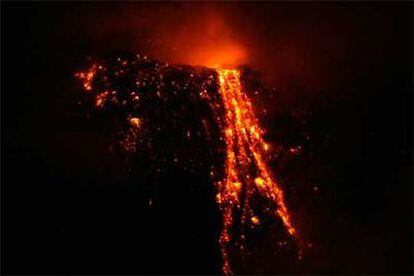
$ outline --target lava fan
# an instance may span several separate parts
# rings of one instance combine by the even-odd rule
[[[272,216],[280,220],[286,231],[299,244],[299,256],[301,252],[301,241],[285,202],[283,189],[274,176],[269,165],[269,146],[264,139],[264,132],[255,113],[255,108],[244,90],[242,82],[243,72],[238,69],[214,69],[202,67],[171,65],[137,55],[117,58],[94,64],[86,71],[77,73],[76,77],[82,81],[83,87],[95,108],[117,113],[121,119],[120,126],[121,137],[120,143],[127,153],[134,154],[145,151],[153,156],[153,160],[161,160],[154,149],[154,144],[160,129],[170,125],[180,128],[183,120],[179,111],[172,115],[166,115],[162,106],[188,105],[197,107],[197,115],[203,118],[199,126],[183,129],[183,137],[195,134],[204,137],[208,140],[217,140],[218,150],[211,150],[208,154],[222,154],[221,161],[211,167],[211,182],[217,187],[216,201],[222,213],[222,225],[219,240],[222,257],[222,269],[224,274],[232,274],[230,255],[231,245],[243,251],[246,238],[246,226],[259,226],[263,216]],[[185,168],[198,165],[190,161],[182,161]]]

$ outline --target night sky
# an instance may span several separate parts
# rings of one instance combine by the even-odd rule
[[[412,188],[413,156],[412,140],[413,112],[413,4],[409,2],[330,3],[272,2],[250,3],[106,3],[1,2],[2,65],[1,120],[2,149],[1,176],[2,274],[220,274],[221,258],[217,242],[220,226],[220,212],[214,200],[215,191],[209,176],[209,160],[200,159],[201,165],[191,173],[174,166],[167,166],[162,174],[155,176],[148,174],[152,164],[143,157],[127,159],[120,151],[111,117],[96,114],[83,104],[84,93],[75,73],[86,68],[95,58],[104,58],[119,53],[140,53],[171,63],[203,65],[217,55],[230,65],[241,65],[252,69],[255,81],[262,83],[266,94],[252,102],[266,111],[260,117],[271,143],[303,143],[304,153],[279,162],[277,167],[293,217],[305,239],[313,245],[302,261],[297,261],[294,246],[275,250],[277,242],[285,238],[277,222],[253,235],[250,256],[234,256],[235,271],[242,273],[291,274],[412,274],[413,216]],[[168,157],[175,148],[196,148],[207,152],[215,143],[184,144],[175,132],[167,134],[159,147]],[[187,124],[198,120],[197,111],[186,110]],[[296,135],[300,128],[310,138],[304,142]],[[297,120],[297,112],[307,113]]]

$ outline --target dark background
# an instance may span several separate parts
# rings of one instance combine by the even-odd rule
[[[281,169],[287,186],[296,187],[296,192],[287,192],[293,215],[305,237],[313,243],[313,249],[302,263],[288,259],[290,250],[274,255],[268,244],[278,239],[269,232],[257,238],[256,255],[245,262],[259,264],[264,270],[247,270],[251,272],[279,273],[352,274],[412,274],[412,268],[412,45],[412,3],[228,3],[224,4],[158,3],[26,3],[2,2],[2,89],[1,93],[2,157],[2,268],[3,274],[88,273],[220,273],[220,257],[217,244],[220,216],[214,201],[214,189],[207,176],[209,171],[201,167],[198,173],[187,174],[171,169],[157,179],[144,177],[147,164],[133,170],[123,157],[113,150],[114,139],[105,123],[86,118],[84,110],[77,102],[83,97],[80,86],[73,76],[90,56],[113,50],[149,53],[153,56],[178,62],[186,61],[170,52],[168,41],[162,39],[172,22],[179,26],[196,22],[206,8],[220,13],[233,32],[232,38],[244,45],[248,54],[247,64],[262,73],[263,82],[275,93],[272,101],[264,103],[269,112],[264,121],[269,134],[286,128],[284,119],[291,110],[304,109],[310,112],[306,124],[310,138],[310,150]]]

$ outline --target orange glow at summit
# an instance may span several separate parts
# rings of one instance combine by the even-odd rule
[[[187,15],[180,19],[179,24],[176,22],[162,22],[162,24],[169,25],[168,32],[160,32],[156,40],[160,43],[149,52],[172,63],[187,64],[195,66],[203,66],[211,68],[228,68],[232,67],[235,68],[240,65],[247,63],[248,54],[247,47],[245,47],[239,38],[239,30],[232,29],[226,21],[224,15],[212,10],[207,10],[196,18]]]
[[[214,46],[210,49],[206,50],[199,50],[194,52],[189,55],[189,63],[196,65],[201,65],[212,68],[219,68],[234,67],[238,65],[243,63],[246,59],[246,52],[239,45],[231,43],[226,44]]]

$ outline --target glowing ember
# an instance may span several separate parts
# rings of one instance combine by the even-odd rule
[[[141,120],[139,118],[133,117],[129,119],[130,124],[135,127],[138,128],[140,126],[141,122]]]
[[[210,107],[221,133],[225,148],[224,174],[212,169],[210,174],[217,187],[216,201],[222,213],[222,227],[219,240],[223,262],[223,274],[232,274],[229,255],[230,246],[239,244],[239,238],[234,232],[236,222],[241,222],[240,239],[242,244],[245,239],[244,225],[259,226],[262,220],[262,212],[255,213],[253,207],[258,197],[268,202],[262,208],[276,217],[280,218],[288,234],[299,241],[297,231],[292,222],[286,206],[282,189],[273,176],[267,163],[270,146],[263,139],[264,133],[254,112],[252,104],[242,89],[239,71],[234,69],[198,69],[191,67],[171,66],[150,60],[145,55],[142,59],[139,55],[129,60],[119,58],[113,63],[102,65],[95,64],[85,72],[77,73],[76,77],[82,81],[84,89],[92,94],[94,106],[104,110],[112,105],[125,111],[123,119],[126,127],[120,144],[129,152],[137,152],[138,147],[153,147],[153,137],[163,126],[161,122],[154,124],[148,123],[152,109],[147,107],[150,101],[167,102],[178,97],[177,91],[182,91],[183,95],[192,99],[197,99]],[[201,119],[206,137],[211,137],[206,119]],[[186,139],[191,139],[196,132],[185,129],[183,133]],[[180,119],[167,118],[176,124]],[[177,156],[174,156],[174,163],[179,162]],[[239,249],[244,249],[241,243]],[[164,123],[165,117],[161,116]],[[296,153],[297,149],[291,150]]]
[[[83,81],[83,86],[86,91],[91,91],[92,89],[92,82],[97,71],[97,67],[98,66],[94,65],[86,72],[80,72],[74,75],[78,78]]]

